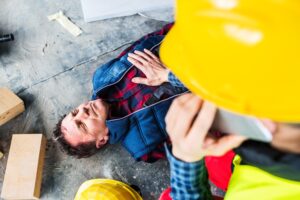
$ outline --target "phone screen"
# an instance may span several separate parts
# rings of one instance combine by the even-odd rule
[[[242,135],[247,137],[251,139],[257,140],[265,142],[270,142],[272,139],[272,135],[270,132],[260,121],[253,117],[248,116],[244,116],[233,113],[222,109],[218,109],[212,127],[213,130],[217,130],[223,133]]]

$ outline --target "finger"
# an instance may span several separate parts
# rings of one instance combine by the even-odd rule
[[[217,109],[215,105],[211,103],[206,101],[207,102],[204,102],[202,107],[189,133],[189,137],[193,140],[203,141],[207,134],[212,124],[215,117],[216,111]]]
[[[163,70],[161,69],[165,70],[166,68],[163,64],[155,61],[149,61],[149,62],[151,65],[154,71],[155,70]]]
[[[173,124],[174,119],[176,116],[176,114],[173,114],[179,109],[178,107],[180,106],[178,102],[184,102],[191,98],[192,94],[190,92],[189,94],[185,94],[178,97],[174,100],[169,109],[165,118],[165,121],[167,126],[171,124]]]
[[[153,59],[158,62],[161,60],[154,54],[150,51],[146,49],[144,49],[144,52],[148,55]]]
[[[132,79],[132,83],[133,82],[137,84],[139,84],[150,85],[149,80],[146,78],[136,77]]]
[[[215,139],[215,142],[204,147],[204,151],[206,155],[217,156],[221,156],[228,152],[228,151],[237,147],[241,145],[247,138],[243,136],[230,134],[217,139]]]
[[[147,54],[140,51],[136,51],[138,50],[134,51],[134,53],[140,56],[144,59],[149,62],[153,60],[153,58],[147,55]]]
[[[128,56],[127,60],[139,69],[146,75],[147,70],[146,69],[144,65],[137,60],[133,58],[129,57]]]
[[[178,105],[176,111],[175,109],[173,114],[176,116],[173,119],[173,126],[171,123],[171,128],[170,133],[173,138],[173,139],[177,139],[185,137],[189,131],[193,123],[195,117],[201,107],[202,103],[202,100],[198,97],[194,95],[188,99],[183,102],[180,101],[180,98],[177,102]],[[175,104],[176,106],[176,101]]]
[[[147,64],[149,62],[146,60],[142,57],[138,55],[133,53],[129,53],[128,56],[131,58],[133,58],[143,64]]]

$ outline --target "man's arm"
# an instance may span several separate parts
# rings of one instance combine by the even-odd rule
[[[173,200],[198,200],[202,199],[201,196],[201,190],[200,183],[201,179],[200,175],[201,171],[201,166],[202,162],[200,161],[190,163],[182,161],[174,157],[167,146],[166,144],[165,147],[168,159],[170,164],[171,184],[171,196]]]

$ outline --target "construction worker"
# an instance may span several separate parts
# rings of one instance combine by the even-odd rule
[[[200,175],[203,164],[202,159],[207,156],[220,156],[233,149],[234,155],[230,161],[232,174],[228,180],[228,185],[222,196],[226,199],[234,200],[261,199],[265,200],[300,199],[300,100],[299,87],[300,60],[298,55],[300,51],[300,1],[294,0],[196,0],[177,0],[176,20],[175,25],[167,35],[160,49],[161,59],[183,83],[193,92],[199,96],[187,94],[176,99],[172,104],[166,118],[167,130],[172,142],[172,148],[168,150],[171,172],[171,196],[173,200],[208,199],[209,197],[203,195],[204,188],[202,184]],[[264,126],[274,135],[271,144],[267,143],[251,141],[237,135],[228,135],[217,138],[207,134],[212,123],[217,107],[241,114],[254,116],[263,122]],[[215,169],[222,168],[227,163],[220,165],[206,168],[210,177],[211,167]],[[217,157],[214,162],[219,164]]]

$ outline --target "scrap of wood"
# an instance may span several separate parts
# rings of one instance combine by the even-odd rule
[[[12,140],[9,153],[8,158],[1,194],[1,198],[6,199],[13,199],[17,200],[24,199],[38,199],[40,196],[40,192],[42,180],[42,172],[44,163],[46,144],[46,138],[41,134],[13,134]]]
[[[15,117],[21,113],[25,110],[24,102],[16,95],[13,92],[6,88],[0,88],[0,126],[7,122],[11,119]]]
[[[0,159],[2,159],[4,155],[3,154],[0,150]]]
[[[74,36],[76,37],[80,35],[82,33],[81,29],[72,22],[64,15],[62,11],[58,11],[60,12],[48,16],[48,20],[51,21],[55,20],[57,21],[67,30]]]

